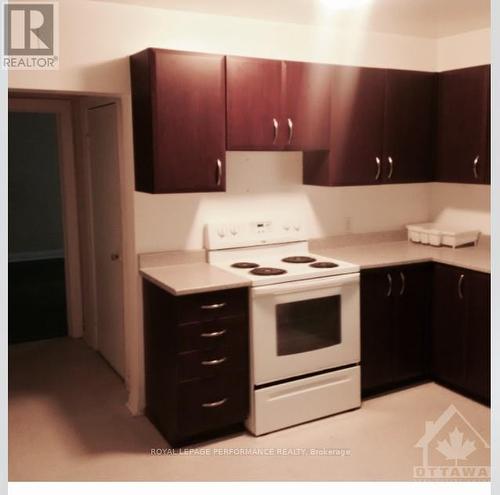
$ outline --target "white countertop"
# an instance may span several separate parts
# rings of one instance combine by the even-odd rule
[[[354,243],[350,245],[336,246],[323,242],[321,247],[311,247],[311,252],[328,257],[334,258],[359,265],[363,269],[432,261],[486,273],[490,273],[490,250],[489,239],[482,239],[478,245],[458,248],[438,247],[412,243],[406,240],[394,240],[382,242],[378,239],[372,242]],[[160,266],[148,266],[148,262],[142,263],[141,275],[174,295],[183,295],[250,286],[249,280],[199,260],[202,254],[186,252],[184,263],[174,262],[166,263]],[[150,260],[153,255],[158,264],[163,260],[180,260],[178,252],[174,258],[168,253],[151,255],[140,255]],[[195,262],[187,262],[190,255]]]
[[[414,243],[407,241],[394,241],[392,242],[372,243],[352,246],[332,247],[324,247],[313,250],[319,254],[340,259],[360,265],[361,269],[366,269],[387,266],[432,261],[481,272],[490,273],[490,248],[487,242],[480,242],[478,246],[471,246],[455,248],[445,247],[436,247]]]
[[[204,262],[197,262],[145,268],[139,269],[142,276],[152,282],[174,295],[182,295],[243,287],[250,286],[250,281]]]

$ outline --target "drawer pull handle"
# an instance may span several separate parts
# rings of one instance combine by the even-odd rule
[[[202,305],[201,308],[201,309],[206,310],[211,310],[218,309],[222,308],[226,306],[226,303],[224,302],[220,303],[218,303],[206,305]]]
[[[216,338],[226,334],[226,330],[224,328],[223,330],[211,332],[203,333],[202,332],[201,337],[208,338]]]
[[[228,399],[226,398],[224,398],[218,401],[207,403],[202,403],[202,407],[207,408],[214,408],[219,407],[226,403]]]
[[[207,366],[215,366],[221,364],[227,360],[227,358],[226,357],[222,357],[222,358],[204,361],[201,362],[202,365]]]

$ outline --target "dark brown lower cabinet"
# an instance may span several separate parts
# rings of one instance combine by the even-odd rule
[[[490,404],[490,275],[441,264],[424,263],[366,270],[361,272],[361,326],[362,392],[366,396],[425,378],[432,379],[476,400]]]
[[[164,436],[172,447],[176,447],[203,438],[220,434],[243,423],[249,412],[249,393],[248,294],[247,289],[236,289],[184,296],[173,296],[154,284],[144,280],[144,320],[146,387],[146,415]]]
[[[472,397],[486,403],[490,403],[490,275],[445,265],[437,264],[435,268],[434,280],[432,336],[432,375],[438,381]]]
[[[363,395],[368,395],[413,380],[425,377],[428,370],[428,360],[426,354],[430,315],[430,290],[432,279],[432,265],[428,263],[408,265],[361,271],[361,345],[362,367],[362,387]]]

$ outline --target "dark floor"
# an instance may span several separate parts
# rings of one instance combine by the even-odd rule
[[[56,259],[14,262],[9,262],[9,278],[8,282],[9,310],[9,343],[15,343],[59,337],[67,335],[67,319],[65,285],[64,258]]]

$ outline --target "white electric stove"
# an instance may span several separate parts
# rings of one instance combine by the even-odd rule
[[[304,225],[296,222],[258,221],[254,222],[206,225],[205,244],[209,263],[250,280],[251,286],[249,293],[251,353],[251,413],[247,423],[248,430],[258,435],[360,406],[360,366],[359,266],[340,260],[310,253]]]

